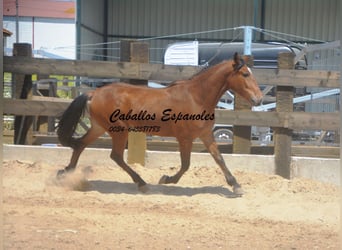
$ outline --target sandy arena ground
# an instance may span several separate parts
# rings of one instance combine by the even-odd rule
[[[149,183],[149,192],[145,194],[140,193],[127,174],[114,164],[110,166],[80,166],[76,172],[61,182],[55,179],[56,171],[64,166],[55,166],[40,162],[3,161],[3,173],[4,249],[152,249],[330,249],[339,249],[339,191],[337,186],[303,179],[286,180],[278,176],[239,171],[233,172],[245,191],[245,196],[238,198],[233,198],[221,172],[217,166],[198,167],[192,166],[177,185],[157,185],[159,178],[164,174],[174,174],[178,168],[154,168],[135,165],[134,169]]]

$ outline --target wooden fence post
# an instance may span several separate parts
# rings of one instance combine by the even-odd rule
[[[37,82],[36,86],[34,89],[34,95],[39,95],[51,97],[57,97],[57,82],[53,81],[48,81],[49,77],[49,75],[39,75],[37,76],[38,80],[45,80],[41,83]],[[35,121],[36,131],[42,132],[45,133],[53,133],[55,130],[55,117],[47,116],[49,117],[43,116],[37,116]]]
[[[274,138],[275,168],[276,168],[275,173],[285,178],[290,179],[292,175],[291,170],[291,156],[292,136],[293,132],[292,129],[284,128],[275,128]],[[276,93],[276,112],[293,112],[293,107],[294,87],[286,86],[277,86]],[[278,58],[278,69],[294,69],[294,58],[296,56],[292,53],[279,53]]]
[[[33,116],[16,116],[14,123],[14,144],[32,144],[32,130]],[[16,99],[31,99],[32,95],[32,75],[24,75],[16,74],[11,78],[13,79],[12,88],[12,97]],[[23,43],[15,43],[13,47],[13,56],[32,57],[32,49],[31,44]]]
[[[233,126],[233,153],[242,154],[250,154],[251,152],[251,126]],[[244,98],[239,95],[235,94],[234,99],[234,110],[251,110],[251,106]],[[249,59],[246,62],[248,66],[252,66],[253,64],[253,57],[251,56],[244,57]]]
[[[149,48],[147,43],[138,42],[133,40],[122,40],[120,47],[120,60],[125,62],[129,62],[148,63],[149,61]],[[138,163],[145,166],[145,155],[147,147],[146,142],[146,134],[139,132],[130,132],[128,136],[128,149],[127,162],[130,164],[134,163]],[[131,79],[133,80],[123,80],[132,84],[147,85],[147,80],[137,80]],[[135,97],[138,99],[141,97],[137,96]],[[143,102],[145,100],[139,100]]]

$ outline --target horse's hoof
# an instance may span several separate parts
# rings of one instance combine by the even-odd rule
[[[149,188],[147,184],[140,186],[138,186],[139,191],[143,193],[147,193],[149,190]]]
[[[166,180],[169,178],[167,175],[163,175],[159,181],[159,184],[167,184]]]
[[[61,178],[65,176],[66,172],[65,169],[60,169],[62,170],[58,170],[57,174],[57,178]]]
[[[236,186],[234,187],[233,188],[233,193],[238,196],[242,196],[244,193],[243,188],[242,190],[241,186]]]

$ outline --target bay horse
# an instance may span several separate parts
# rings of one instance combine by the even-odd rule
[[[74,170],[80,155],[86,146],[106,132],[112,137],[112,150],[110,156],[120,167],[126,171],[137,185],[140,191],[147,192],[147,186],[145,182],[124,160],[123,155],[126,145],[129,131],[138,131],[153,135],[176,137],[179,144],[181,163],[180,170],[173,176],[163,175],[158,184],[177,183],[189,167],[193,140],[196,138],[200,138],[216,162],[222,170],[228,184],[232,187],[235,194],[242,195],[243,191],[240,185],[227,167],[223,158],[219,151],[213,135],[214,117],[215,108],[220,98],[227,90],[231,90],[243,97],[252,105],[259,105],[262,100],[262,93],[250,69],[236,52],[233,60],[224,61],[201,71],[189,79],[176,81],[164,88],[150,88],[146,86],[139,86],[122,83],[113,83],[79,96],[73,100],[60,119],[57,129],[57,135],[62,145],[71,147],[73,151],[69,165],[63,169],[58,171],[57,176],[61,176]],[[80,118],[86,109],[90,113],[91,128],[81,138],[74,138],[73,135]]]

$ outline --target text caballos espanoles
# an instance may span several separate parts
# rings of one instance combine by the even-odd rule
[[[175,123],[179,121],[203,120],[215,120],[215,114],[206,112],[205,110],[200,113],[184,113],[180,112],[176,113],[170,108],[163,110],[160,118],[162,122],[166,122],[171,121]],[[131,120],[138,121],[147,121],[156,120],[156,113],[150,113],[146,110],[142,110],[138,112],[134,112],[131,108],[126,114],[119,109],[115,109],[109,117],[109,121],[112,123],[119,121],[127,121]]]

